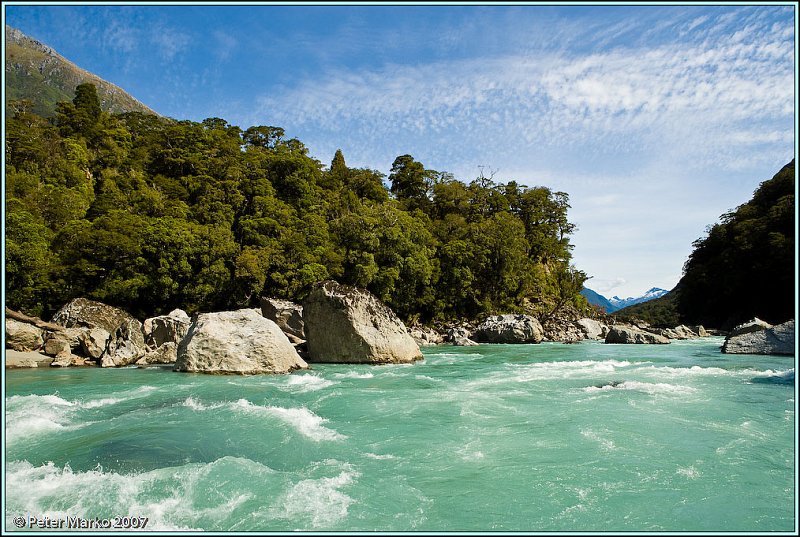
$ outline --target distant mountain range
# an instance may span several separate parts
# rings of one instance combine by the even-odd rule
[[[6,64],[5,71],[6,76],[5,97],[7,114],[15,113],[9,106],[12,101],[26,99],[32,102],[31,111],[45,117],[55,116],[55,104],[60,101],[73,101],[76,86],[83,83],[92,83],[96,86],[102,109],[111,113],[131,112],[156,113],[120,88],[79,67],[59,54],[55,50],[11,27],[6,24],[5,29],[6,46],[5,55]]]
[[[612,313],[632,305],[650,301],[659,298],[669,292],[663,289],[654,287],[647,291],[643,296],[635,297],[621,298],[615,295],[611,298],[607,298],[588,288],[584,288],[581,293],[587,300],[591,304],[600,307],[607,313]]]

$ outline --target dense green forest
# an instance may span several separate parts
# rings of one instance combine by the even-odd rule
[[[756,316],[771,323],[780,323],[794,317],[795,297],[795,164],[793,159],[771,179],[761,183],[750,201],[721,216],[720,221],[709,228],[707,236],[694,242],[694,249],[685,265],[676,304],[679,315],[686,321],[726,329]]]
[[[8,306],[45,318],[71,298],[83,296],[116,305],[142,317],[181,308],[191,312],[256,306],[260,295],[301,300],[315,282],[329,278],[369,289],[405,319],[425,322],[475,316],[486,312],[527,310],[543,316],[566,304],[587,305],[579,293],[587,276],[572,266],[568,195],[540,186],[529,188],[513,181],[498,183],[482,175],[466,184],[450,174],[429,169],[409,155],[397,156],[387,178],[376,170],[348,167],[340,150],[326,169],[297,138],[286,139],[283,128],[268,126],[236,127],[217,117],[198,122],[176,120],[135,112],[112,114],[102,111],[93,84],[78,85],[73,102],[59,102],[55,119],[36,116],[24,100],[13,103],[14,114],[6,120],[6,299]]]
[[[795,168],[792,160],[772,178],[760,184],[750,201],[721,216],[720,221],[707,229],[707,236],[693,243],[694,250],[685,264],[683,277],[674,289],[661,298],[619,310],[616,315],[623,319],[639,318],[658,326],[675,326],[679,324],[699,324],[725,330],[756,317],[772,323],[781,323],[794,317],[795,293]]]

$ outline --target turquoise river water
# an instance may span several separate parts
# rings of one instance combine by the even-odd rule
[[[795,357],[720,354],[721,337],[661,345],[606,345],[599,341],[574,344],[443,346],[423,349],[425,360],[416,364],[380,366],[315,364],[312,370],[281,376],[211,376],[177,373],[164,368],[6,370],[5,420],[6,492],[5,530],[14,531],[16,517],[146,517],[146,530],[285,531],[654,531],[792,531],[796,528]]]

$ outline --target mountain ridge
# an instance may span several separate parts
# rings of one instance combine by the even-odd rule
[[[31,111],[44,117],[51,117],[55,115],[55,104],[60,101],[71,101],[74,97],[75,88],[82,83],[93,83],[96,87],[102,110],[113,113],[130,112],[139,112],[156,115],[160,115],[121,88],[78,66],[58,53],[55,49],[25,34],[16,28],[6,25],[5,34],[6,114],[14,114],[13,101],[28,100],[32,103]]]
[[[581,293],[587,300],[591,304],[602,308],[607,313],[613,313],[627,307],[659,298],[667,294],[669,291],[656,287],[652,287],[642,295],[637,297],[628,297],[623,299],[616,295],[611,298],[608,298],[588,288],[584,287]]]

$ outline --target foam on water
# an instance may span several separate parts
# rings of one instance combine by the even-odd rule
[[[377,454],[369,452],[365,452],[364,455],[369,458],[377,460],[389,460],[398,458],[394,455],[388,454]]]
[[[289,375],[285,386],[298,393],[302,393],[320,390],[335,384],[335,381],[329,380],[314,374],[295,374]]]
[[[335,378],[346,379],[369,379],[374,378],[373,373],[359,373],[355,371],[344,373],[336,373],[333,375]]]
[[[7,518],[13,514],[28,513],[54,518],[68,516],[81,516],[87,518],[107,515],[149,517],[146,530],[176,531],[197,530],[191,523],[198,520],[224,520],[238,507],[253,496],[246,487],[254,481],[275,479],[273,470],[252,460],[233,457],[224,457],[210,463],[158,469],[147,472],[127,474],[105,471],[99,468],[86,471],[73,471],[68,464],[62,468],[50,462],[41,466],[34,466],[26,461],[10,461],[7,467],[6,482],[8,492]],[[221,494],[218,489],[220,474],[237,476],[227,484],[233,488]],[[208,490],[216,490],[214,500],[209,502]]]
[[[91,410],[113,405],[144,396],[156,390],[154,386],[141,386],[136,389],[109,394],[113,396],[86,400],[67,400],[56,394],[40,395],[14,395],[6,399],[6,442],[11,444],[23,439],[31,439],[46,434],[79,429],[94,422],[84,418],[79,420],[80,410]]]
[[[690,479],[696,479],[700,476],[700,472],[693,466],[687,467],[680,467],[676,470],[676,474],[683,476]]]
[[[307,523],[310,529],[322,529],[327,528],[347,517],[349,508],[355,500],[340,490],[354,483],[360,474],[347,465],[347,469],[343,470],[336,476],[301,480],[292,486],[270,511],[272,517],[292,520],[294,524],[301,521]]]
[[[651,394],[685,395],[695,393],[697,389],[689,386],[685,386],[666,383],[650,383],[631,380],[622,382],[615,384],[609,384],[602,386],[591,386],[583,388],[583,391],[590,393],[605,392],[617,390],[628,390],[639,391]]]
[[[298,432],[308,438],[317,442],[339,440],[347,438],[346,436],[324,426],[328,420],[317,415],[305,407],[289,408],[256,405],[245,399],[240,399],[234,402],[223,402],[206,404],[190,396],[179,405],[198,411],[205,411],[223,409],[246,415],[258,415],[275,417],[294,428]]]
[[[483,357],[484,355],[480,353],[431,353],[426,356],[426,359],[430,359],[431,363],[438,365],[443,365],[456,364],[462,362],[472,361]]]
[[[568,361],[540,362],[523,364],[515,363],[504,364],[505,369],[493,372],[485,377],[465,383],[465,387],[471,389],[491,385],[510,383],[525,383],[543,380],[558,380],[575,378],[592,377],[597,375],[614,373],[619,369],[634,366],[642,362],[634,362],[614,360],[595,361],[586,360],[584,361]]]
[[[616,449],[616,447],[613,441],[609,439],[605,438],[597,432],[590,429],[580,431],[582,436],[599,444],[603,450],[610,451]]]
[[[199,401],[192,396],[188,396],[180,405],[191,409],[197,411],[203,411],[222,408],[228,405],[228,403],[223,403],[205,404]]]
[[[653,366],[641,367],[637,369],[637,373],[642,373],[659,377],[659,378],[670,377],[717,376],[746,377],[760,377],[783,376],[795,371],[792,369],[776,371],[770,369],[764,370],[758,370],[749,368],[739,369],[727,369],[716,367],[703,367],[695,365],[690,367]]]
[[[322,425],[328,420],[317,415],[305,407],[289,408],[255,405],[243,398],[231,404],[232,408],[251,414],[263,414],[276,417],[291,426],[298,432],[314,441],[330,441],[343,439],[347,437]]]

